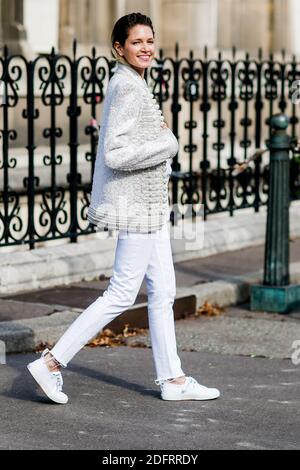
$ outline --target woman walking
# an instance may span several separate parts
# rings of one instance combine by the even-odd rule
[[[149,67],[154,56],[154,30],[150,18],[140,13],[133,13],[122,17],[114,25],[111,38],[112,53],[117,60],[117,68],[110,80],[105,98],[97,152],[88,219],[95,226],[118,230],[118,236],[112,277],[106,291],[78,316],[51,350],[45,349],[39,358],[27,366],[31,374],[52,401],[62,404],[67,403],[68,397],[62,390],[63,381],[61,371],[84,345],[117,316],[133,305],[144,278],[146,279],[148,295],[148,317],[153,356],[156,372],[155,383],[161,387],[161,398],[165,400],[207,400],[217,398],[220,394],[219,390],[201,385],[192,377],[186,376],[181,367],[181,362],[177,352],[173,306],[176,290],[176,282],[168,226],[169,215],[168,196],[168,182],[171,169],[170,162],[178,151],[177,139],[165,123],[160,109],[144,78],[144,71]]]

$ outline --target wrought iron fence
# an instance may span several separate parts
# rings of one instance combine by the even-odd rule
[[[113,75],[115,62],[103,56],[97,56],[94,47],[89,55],[77,57],[75,40],[71,57],[54,51],[30,61],[19,55],[10,55],[6,46],[0,59],[2,96],[1,109],[0,204],[0,246],[27,244],[31,250],[40,242],[64,238],[76,243],[78,236],[94,232],[86,217],[98,140],[97,130],[89,120],[90,116],[100,122],[102,105],[108,80]],[[195,214],[203,203],[205,219],[209,214],[226,211],[232,216],[236,210],[251,207],[256,211],[267,202],[268,192],[269,167],[265,157],[259,157],[242,173],[235,175],[232,171],[236,163],[245,161],[256,148],[264,148],[270,132],[268,124],[270,116],[281,110],[290,117],[289,133],[295,140],[299,134],[299,114],[297,100],[293,99],[300,76],[300,67],[294,55],[287,61],[283,50],[279,61],[271,55],[264,60],[260,50],[256,59],[247,54],[238,59],[234,47],[229,60],[219,53],[217,58],[208,58],[206,47],[202,58],[195,58],[192,51],[188,58],[179,58],[179,49],[176,43],[174,57],[164,57],[162,50],[145,77],[149,87],[159,101],[169,125],[179,140],[179,152],[173,161],[169,195],[171,203],[183,207],[191,203]],[[300,158],[295,150],[291,156],[290,186],[292,199],[300,198]]]

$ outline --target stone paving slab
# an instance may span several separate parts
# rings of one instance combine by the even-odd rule
[[[43,303],[33,302],[24,302],[20,300],[17,300],[0,298],[0,321],[7,321],[22,318],[31,318],[39,316],[46,316],[51,314],[56,311],[62,310],[62,307],[58,305],[50,304],[47,305]]]

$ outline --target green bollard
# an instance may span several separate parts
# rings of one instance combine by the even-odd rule
[[[291,139],[286,133],[289,121],[285,115],[281,114],[271,116],[270,123],[272,130],[270,139],[267,145],[270,151],[270,172],[269,193],[267,213],[267,223],[265,249],[264,270],[264,277],[262,285],[252,285],[250,289],[250,310],[283,313],[287,313],[299,306],[300,306],[300,285],[294,285],[290,284],[289,273],[289,208],[290,198],[289,175],[290,162],[289,157],[289,152],[291,148]]]

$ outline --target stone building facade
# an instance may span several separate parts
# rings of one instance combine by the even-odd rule
[[[234,45],[240,50],[247,50],[251,53],[256,52],[260,46],[266,54],[269,51],[279,51],[284,47],[288,53],[300,54],[300,29],[296,26],[300,13],[300,0],[225,0],[42,0],[0,0],[0,48],[6,43],[12,53],[23,53],[28,58],[37,54],[49,52],[52,46],[61,52],[68,53],[71,49],[72,41],[75,37],[78,41],[79,52],[90,52],[91,46],[95,46],[100,54],[108,54],[110,32],[115,21],[124,14],[139,11],[150,16],[153,22],[158,46],[163,48],[166,54],[173,54],[176,40],[180,46],[180,55],[186,55],[191,48],[196,53],[201,53],[205,44],[209,51],[230,49]]]

